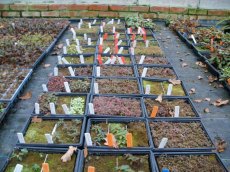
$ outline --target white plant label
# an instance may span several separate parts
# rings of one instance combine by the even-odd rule
[[[47,88],[46,84],[42,84],[43,92],[48,92],[48,88]]]
[[[94,92],[95,94],[99,94],[99,88],[98,83],[94,83]]]
[[[162,139],[158,147],[159,148],[164,148],[166,145],[168,141],[168,138],[162,138]]]
[[[122,42],[122,40],[119,40],[119,42],[117,44],[118,47]]]
[[[143,55],[142,55],[140,60],[139,63],[139,64],[143,64],[144,60],[145,60],[145,56]]]
[[[85,137],[86,145],[88,146],[92,146],[92,141],[90,133],[84,133]]]
[[[84,33],[84,40],[87,40],[87,35],[88,34]]]
[[[56,67],[54,67],[54,76],[58,76],[58,68]]]
[[[127,34],[130,34],[130,28],[127,28]]]
[[[71,27],[71,31],[73,35],[73,39],[76,39],[76,33],[74,29],[72,28]]]
[[[120,35],[120,33],[117,33],[116,38],[119,39]]]
[[[51,114],[56,114],[55,104],[51,102],[52,103],[49,103]]]
[[[67,47],[65,46],[63,46],[63,54],[67,54]]]
[[[112,64],[114,64],[117,58],[114,56],[112,56],[111,63]]]
[[[57,128],[57,124],[55,124],[51,134],[53,136],[55,133]]]
[[[111,62],[111,58],[107,58],[109,59],[103,64],[110,64]]]
[[[172,92],[173,86],[173,84],[169,84],[168,87],[167,91],[167,95],[170,96]]]
[[[151,86],[150,85],[146,85],[145,92],[145,94],[150,94]]]
[[[103,26],[100,26],[100,32],[103,33]]]
[[[69,83],[68,82],[64,82],[64,86],[67,93],[71,93],[70,86],[69,88]]]
[[[94,114],[94,107],[93,103],[88,103],[89,111],[90,114]]]
[[[132,46],[130,49],[131,53],[131,55],[135,55],[134,48]]]
[[[53,144],[52,136],[49,134],[45,134],[45,136],[47,140],[47,141],[49,144]]]
[[[147,72],[147,69],[149,68],[144,68],[142,73],[141,77],[145,77]]]
[[[19,164],[18,163],[15,167],[13,172],[22,172],[23,168],[23,165]]]
[[[69,39],[66,39],[66,45],[69,46],[70,46],[70,42]]]
[[[22,133],[17,133],[17,138],[18,136],[19,143],[25,143],[25,141],[24,137]]]
[[[63,56],[62,60],[64,64],[69,64],[69,63]]]
[[[63,104],[62,107],[65,114],[70,114],[69,109],[66,104]]]
[[[179,117],[180,111],[180,106],[175,106],[175,112],[174,117]]]
[[[133,42],[133,47],[136,47],[137,43],[137,41],[135,39]]]
[[[120,24],[120,19],[118,19],[117,24]]]
[[[137,33],[140,34],[141,32],[141,27],[138,27],[138,29]]]
[[[115,26],[113,26],[112,33],[115,33],[116,29]]]
[[[122,47],[120,47],[118,53],[118,54],[122,54],[122,52],[124,48]]]
[[[96,21],[98,20],[94,19],[93,24],[96,24]]]
[[[81,29],[81,23],[79,21],[78,25],[78,29]]]
[[[40,107],[39,103],[35,103],[35,114],[39,114],[40,112]]]
[[[117,57],[120,64],[124,64],[121,57]]]
[[[68,69],[71,76],[75,76],[75,74],[73,69],[70,65],[68,68]]]
[[[77,46],[80,46],[79,38],[78,40],[76,37],[76,42]]]
[[[114,19],[113,20],[112,18],[111,23],[114,24]]]
[[[112,24],[112,20],[107,23],[108,24]]]
[[[90,47],[91,43],[92,45],[91,38],[88,38],[87,43]]]
[[[145,42],[146,45],[146,48],[149,47],[149,40],[146,40],[146,44]]]
[[[83,24],[83,20],[81,19],[80,18],[80,23]]]
[[[84,64],[84,56],[82,55],[80,55],[80,63],[83,64]]]
[[[61,56],[57,56],[58,60],[58,64],[62,64],[62,57]]]
[[[191,37],[194,43],[197,44],[197,43],[193,34],[192,33]]]
[[[100,67],[96,67],[96,76],[99,77],[100,77]]]
[[[91,30],[91,23],[88,23],[88,26]]]
[[[110,47],[107,47],[104,52],[105,54],[109,52],[110,51]]]
[[[82,51],[80,50],[80,46],[76,46],[76,51],[77,49],[78,54],[82,54]]]
[[[102,26],[104,27],[106,23],[104,22],[102,22]]]
[[[103,45],[103,38],[101,36],[100,41],[100,45]]]

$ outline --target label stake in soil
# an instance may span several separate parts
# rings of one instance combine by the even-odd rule
[[[58,64],[62,64],[62,57],[61,56],[57,56],[58,60]]]
[[[116,60],[116,56],[111,56],[111,64],[114,64]]]
[[[117,24],[120,24],[120,19],[118,19]]]
[[[150,94],[151,85],[150,87],[150,85],[146,85],[145,94]]]
[[[84,33],[84,40],[87,40],[87,35],[88,34]]]
[[[70,114],[69,109],[66,104],[63,104],[62,107],[65,114]]]
[[[100,32],[103,33],[103,26],[100,26]]]
[[[88,166],[88,168],[87,172],[95,172],[95,167],[91,166]]]
[[[116,31],[115,27],[116,26],[113,26],[112,33],[115,33],[115,29]]]
[[[49,164],[47,163],[42,163],[42,172],[50,172],[49,168]]]
[[[100,77],[100,67],[98,67],[100,66],[96,67],[96,76],[99,77]]]
[[[130,49],[131,53],[131,55],[135,55],[134,48],[132,46]]]
[[[118,40],[120,41],[116,44],[119,46],[122,42],[122,40]]]
[[[180,110],[180,106],[175,106],[175,112],[174,117],[179,117]]]
[[[96,24],[96,21],[98,20],[94,19],[93,24]]]
[[[48,92],[48,88],[47,88],[46,84],[42,84],[43,92]]]
[[[25,141],[24,137],[22,133],[17,133],[17,138],[18,136],[19,143],[25,143]]]
[[[77,49],[78,54],[82,54],[82,52],[80,48],[80,46],[76,46],[76,51]]]
[[[81,64],[84,64],[84,56],[82,55],[80,55],[80,60]]]
[[[134,40],[132,45],[134,46],[131,46],[135,48],[137,44],[137,42],[138,41]]]
[[[120,64],[124,64],[124,63],[121,57],[117,57],[118,60]]]
[[[113,137],[114,137],[112,133],[107,133],[107,139],[108,145],[109,147],[113,147]]]
[[[119,39],[120,33],[117,33],[116,38],[117,39]]]
[[[56,67],[54,67],[54,76],[58,76],[58,68]]]
[[[66,39],[66,45],[69,46],[70,46],[70,42],[69,39]]]
[[[194,44],[198,44],[197,43],[193,34],[192,33],[191,37],[194,43]]]
[[[173,84],[169,84],[168,87],[167,91],[167,95],[170,96],[172,92],[173,86]]]
[[[143,64],[144,60],[145,60],[145,56],[143,55],[142,55],[140,60],[139,63],[139,64]]]
[[[56,114],[55,104],[51,102],[50,104],[49,102],[51,114]]]
[[[77,45],[80,46],[80,44],[79,39],[75,38],[77,39],[75,40]]]
[[[107,47],[104,52],[105,54],[109,52],[110,51],[110,47]]]
[[[91,23],[88,23],[88,26],[91,30]]]
[[[70,66],[69,65],[68,69],[71,76],[75,76],[73,68]]]
[[[45,136],[47,140],[47,141],[49,144],[53,144],[52,136],[49,134],[45,134]]]
[[[137,33],[140,34],[141,32],[141,27],[138,27],[138,29]]]
[[[55,133],[57,128],[57,124],[55,124],[51,134],[53,136]]]
[[[71,27],[71,31],[73,35],[73,39],[76,39],[76,33],[74,29],[72,28]]]
[[[64,82],[64,86],[67,93],[71,93],[70,86],[69,88],[69,83],[68,82]]]
[[[93,103],[88,103],[89,111],[90,114],[94,114],[95,112],[94,111],[94,107]]]
[[[149,40],[146,40],[146,44],[145,42],[146,45],[146,48],[149,47]]]
[[[37,103],[35,103],[35,114],[39,114],[40,112],[40,105]]]
[[[133,147],[133,144],[132,133],[127,133],[126,137],[127,145],[128,148]]]
[[[94,83],[94,92],[95,94],[99,94],[99,88],[98,83]]]
[[[69,64],[69,63],[63,56],[62,60],[64,64]]]
[[[23,165],[19,164],[17,164],[14,169],[14,172],[22,172],[23,168]]]
[[[166,146],[168,139],[169,138],[162,138],[162,139],[158,147],[159,148],[164,148]]]
[[[141,77],[145,77],[147,72],[147,69],[149,68],[144,68],[142,73]]]
[[[155,118],[157,114],[159,107],[157,106],[153,106],[153,108],[151,114],[151,118]]]
[[[107,58],[109,59],[103,64],[110,64],[111,62],[111,58]]]
[[[90,133],[84,133],[85,137],[86,145],[88,146],[92,146],[92,141]]]
[[[91,38],[88,38],[88,41],[87,42],[89,47],[92,43],[91,42]]]
[[[67,47],[65,46],[63,46],[63,54],[67,54]]]

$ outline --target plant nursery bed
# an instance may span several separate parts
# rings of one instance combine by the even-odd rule
[[[162,57],[164,56],[163,52],[159,46],[157,45],[149,47],[141,46],[137,45],[134,49],[135,54],[138,55],[146,55],[155,56]]]
[[[77,146],[81,146],[83,143],[83,135],[86,123],[83,117],[67,117],[63,118],[53,117],[42,117],[32,116],[28,121],[23,131],[24,139],[25,139],[25,143],[17,143],[18,146],[29,147],[68,147],[71,145]],[[47,133],[51,135],[52,135],[53,144],[48,144],[47,140],[45,136]]]
[[[96,47],[94,46],[78,46],[79,48],[79,50],[76,48],[77,46],[76,44],[70,44],[70,46],[67,46],[67,55],[81,54],[85,55],[83,54],[94,54],[96,49]],[[64,52],[63,54],[65,54]]]
[[[109,96],[105,95],[107,96],[99,95],[101,96],[93,96],[91,102],[93,103],[94,107],[95,114],[92,115],[92,117],[110,117],[143,117],[144,114],[142,110],[143,109],[143,105],[140,98],[136,97],[124,96],[112,96],[114,95]]]
[[[47,82],[47,87],[49,92],[66,92],[64,84],[64,82],[68,82],[69,86],[70,89],[72,93],[89,93],[91,91],[92,83],[92,78],[88,78],[72,77],[66,77],[66,78],[62,76],[52,76],[51,78],[50,76],[48,83]]]
[[[132,41],[136,40],[139,41],[143,41],[144,40],[143,35],[137,34],[130,34],[128,35],[130,40]],[[146,37],[147,40],[155,40],[155,39],[152,34],[147,34]]]
[[[44,163],[44,161],[49,164],[49,169],[51,169],[55,171],[70,172],[74,172],[76,168],[77,170],[78,155],[78,151],[74,153],[73,152],[72,158],[68,161],[64,163],[62,162],[61,158],[65,153],[68,150],[64,149],[53,149],[45,150],[37,148],[27,148],[29,149],[21,148],[15,148],[13,152],[10,157],[7,161],[5,165],[4,170],[6,172],[13,172],[17,164],[19,164],[23,165],[23,171],[27,171],[30,172],[34,171],[38,171],[40,172],[42,168],[42,163]]]
[[[150,146],[149,136],[150,136],[146,122],[144,119],[139,120],[129,119],[90,119],[88,122],[86,132],[91,134],[92,139],[93,143],[93,147],[102,148],[125,148],[136,149],[140,148],[142,149],[149,148]],[[113,147],[109,147],[107,141],[106,137],[108,132],[112,134],[115,138],[116,142],[114,143]],[[128,133],[132,133],[132,147],[127,147],[127,139],[126,137]]]
[[[138,69],[139,77],[153,78],[160,79],[158,78],[169,79],[174,79],[178,78],[175,72],[172,67],[159,67],[143,66],[138,66]],[[145,76],[142,76],[144,68],[147,68],[147,71]]]
[[[113,41],[114,39],[118,39],[125,40],[127,42],[126,38],[127,40],[126,34],[120,33],[118,38],[117,33],[103,33],[99,36],[103,38],[103,40],[107,42],[107,39],[109,41]]]
[[[139,63],[142,61],[140,61],[142,56],[138,55],[135,55],[135,60],[136,64],[142,64],[147,65],[145,64],[150,65],[170,65],[169,60],[168,62],[167,58],[154,56],[148,56],[148,55],[144,57],[144,59],[142,63]]]
[[[162,171],[162,169],[166,168],[170,170],[171,171],[184,171],[188,172],[201,171],[205,171],[222,172],[226,172],[228,171],[226,167],[224,166],[219,157],[216,153],[207,153],[205,152],[201,153],[195,152],[197,153],[159,153],[154,154],[157,166],[157,170],[158,172]]]
[[[89,34],[98,34],[99,32],[99,26],[92,26],[92,28],[90,28],[89,29],[88,24],[84,24],[86,25],[82,25],[84,26],[79,29],[75,27],[76,28],[74,28],[76,33],[79,34],[86,34],[84,33]]]
[[[103,46],[102,46],[104,50],[108,47],[112,50],[114,48],[115,44],[116,43],[112,40],[104,40],[103,42]],[[128,46],[129,44],[128,40],[124,40],[124,38],[122,41],[121,37],[118,42],[121,41],[120,46],[119,44],[119,48],[122,47]],[[126,54],[125,52],[124,54]]]
[[[96,79],[95,80],[94,84],[97,83],[98,83],[98,89],[100,94],[140,94],[139,86],[139,82],[138,79],[129,79],[121,78],[113,79],[115,78],[107,79],[103,78],[98,79],[100,78]],[[94,88],[95,90],[95,87]]]
[[[54,115],[58,114],[73,115],[84,115],[86,110],[86,105],[88,97],[87,94],[83,94],[65,93],[44,93],[40,95],[38,99],[38,102],[40,106],[40,113],[44,115]],[[56,114],[51,113],[50,104],[50,103],[54,103]],[[65,113],[62,106],[65,103],[68,108],[68,113]]]
[[[70,72],[68,68],[68,67],[72,67],[74,74],[74,76],[87,77],[92,77],[93,75],[93,65],[57,65],[58,69],[58,75],[61,76],[71,76]]]
[[[98,54],[109,55],[113,54],[116,55],[129,55],[129,47],[127,46],[117,46],[117,49],[116,46],[112,45],[111,47],[106,46],[103,44],[104,45],[99,45],[97,50]],[[105,51],[108,47],[109,49],[110,50],[106,53]],[[122,49],[122,52],[121,50],[119,49]],[[120,53],[119,51],[120,50]]]
[[[83,60],[80,59],[80,57],[81,55],[75,55],[69,56],[63,55],[62,60],[64,58],[68,63],[69,64],[93,64],[94,62],[94,54],[85,54],[83,55],[81,56],[83,56]],[[62,61],[62,63],[64,63],[63,60]]]
[[[162,102],[155,100],[157,98],[148,97],[144,97],[144,104],[145,110],[147,117],[153,117],[150,115],[155,115],[155,117],[160,118],[171,118],[175,117],[175,110],[176,106],[179,106],[179,118],[192,118],[199,117],[199,116],[193,105],[192,101],[188,98],[167,98],[163,97]],[[153,113],[154,106],[158,106],[158,110],[156,114]]]
[[[136,75],[135,76],[135,71],[133,66],[123,65],[101,65],[99,66],[100,68],[100,76],[103,77],[108,77],[106,76],[111,77],[135,77]],[[97,73],[96,71],[95,73]]]
[[[180,120],[182,121],[176,120],[176,121],[172,119],[168,120],[154,120],[156,121],[150,120],[149,123],[155,149],[159,151],[207,151],[214,150],[215,148],[209,136],[201,122],[202,121],[196,120]],[[159,148],[160,142],[161,142],[163,138],[167,138],[168,140],[164,148]]]
[[[122,64],[129,65],[133,64],[132,63],[132,60],[130,56],[131,55],[119,55],[121,54],[113,55],[104,54],[100,55],[97,55],[97,63],[100,64],[111,64],[112,59],[114,62],[114,64],[121,64],[121,60],[120,62],[119,59],[120,57],[122,61]],[[113,58],[116,58],[116,60],[113,60]],[[109,63],[107,62],[110,61]]]
[[[152,163],[151,158],[150,152],[132,151],[118,151],[120,150],[112,151],[96,151],[92,150],[90,151],[89,151],[88,155],[85,159],[82,155],[80,160],[81,162],[79,169],[83,169],[81,171],[87,172],[86,171],[88,170],[89,166],[94,167],[96,171],[101,172],[108,171],[112,172],[121,171],[131,171],[129,172],[136,171],[140,171],[149,172],[154,171],[154,167]]]

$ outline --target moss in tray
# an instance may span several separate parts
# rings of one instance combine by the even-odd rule
[[[154,106],[158,106],[158,111],[156,117],[174,117],[175,111],[175,106],[180,106],[180,112],[179,116],[182,117],[196,117],[196,116],[191,106],[186,100],[182,99],[174,99],[170,100],[164,99],[163,100],[161,103],[153,99],[147,98],[145,98],[144,101],[147,111],[149,117],[152,111]]]
[[[146,47],[146,43],[143,41],[137,41],[136,43],[136,47],[139,48],[145,48]],[[156,48],[154,47],[158,46],[158,42],[150,40],[149,41],[148,48]]]
[[[136,34],[135,36],[135,40],[143,40],[143,36],[139,34]],[[146,39],[148,40],[152,40],[151,41],[155,38],[151,35],[146,35]],[[130,40],[132,40],[132,35],[133,34],[129,35]]]
[[[110,47],[110,49],[113,49],[114,47],[114,41],[108,41],[104,40],[103,43],[103,49],[107,49],[105,48]],[[122,40],[121,44],[118,46],[128,46],[127,43],[127,41],[126,40]],[[120,40],[119,39],[119,41],[120,41]]]
[[[39,171],[40,172],[42,167],[42,163],[43,163],[45,159],[47,154],[42,152],[39,152],[27,151],[27,149],[23,149],[21,150],[15,150],[9,162],[5,171],[6,172],[13,172],[16,165],[19,164],[23,165],[23,172],[35,172],[35,170]],[[72,156],[70,161],[63,163],[61,160],[61,158],[64,153],[63,154],[57,153],[49,153],[47,158],[45,162],[49,164],[49,169],[53,170],[51,171],[64,172],[70,172],[74,171],[75,164],[76,160],[76,156],[75,154]],[[15,156],[19,155],[18,156],[18,157]]]
[[[99,172],[119,172],[123,171],[132,172],[141,172],[141,171],[145,172],[149,172],[151,171],[150,169],[149,156],[147,155],[124,154],[122,155],[108,155],[94,154],[96,155],[91,155],[86,158],[84,164],[84,172],[87,172],[87,170],[89,166],[94,166],[96,171]]]
[[[146,85],[150,85],[150,94],[158,95],[162,94],[166,95],[168,87],[168,86],[170,83],[166,81],[162,82],[155,81],[143,80],[143,85],[144,91],[145,93]],[[171,95],[174,96],[185,96],[185,93],[183,88],[181,84],[177,85],[174,85],[172,91]]]
[[[177,78],[177,77],[174,71],[170,68],[153,67],[145,67],[147,68],[147,72],[145,77],[161,78]],[[144,67],[138,67],[139,76],[141,76],[143,71]]]
[[[95,113],[97,116],[97,114],[104,115],[123,116],[136,117],[140,117],[142,114],[141,104],[140,100],[133,98],[128,98],[110,97],[104,97],[100,96],[98,97],[94,97],[93,101]],[[108,108],[105,108],[106,107]]]
[[[78,52],[76,48],[76,44],[71,44],[71,45],[67,47],[67,54],[80,54],[84,53],[87,54],[93,54],[95,51],[95,47],[80,46],[80,50],[82,53],[81,53]]]
[[[122,56],[121,58],[125,59],[124,60],[124,64],[128,65],[131,64],[132,64],[132,62],[130,58],[131,57],[126,57]],[[104,63],[110,58],[112,58],[107,56],[102,56],[102,62]],[[120,64],[117,58],[116,61],[115,60],[114,64]],[[98,60],[97,59],[97,61],[98,61]]]
[[[163,168],[167,168],[171,171],[180,171],[193,172],[198,171],[221,172],[225,172],[225,170],[221,165],[217,159],[215,155],[191,155],[187,154],[189,155],[162,155],[157,157],[156,160],[160,171]]]
[[[55,134],[54,132],[53,138],[54,144],[75,144],[80,142],[80,136],[81,132],[82,120],[77,120],[79,119],[73,120],[64,120],[60,119],[58,120],[44,120],[41,122],[35,123],[31,122],[27,130],[25,135],[25,139],[26,143],[45,144],[47,144],[47,139],[46,141],[45,134],[47,133],[51,133],[55,125],[56,124],[57,124],[57,128]]]
[[[146,127],[144,122],[138,122],[118,123],[110,123],[106,124],[106,122],[94,122],[92,123],[90,131],[93,143],[96,146],[105,146],[104,143],[106,143],[105,139],[108,132],[108,128],[109,128],[109,132],[113,134],[115,138],[119,148],[126,148],[127,146],[126,136],[127,132],[132,133],[133,143],[133,147],[148,147],[148,139],[147,134]]]
[[[92,76],[93,67],[91,66],[83,66],[79,67],[72,67],[74,71],[76,77],[77,76]],[[58,72],[59,76],[70,76],[70,71],[69,73],[68,67],[58,67]]]
[[[83,28],[79,28],[81,29],[76,28],[75,30],[77,34],[81,34],[88,33],[86,34],[91,33],[97,33],[99,31],[99,27],[97,26],[92,26],[92,28],[87,28],[89,27]]]
[[[65,104],[69,107],[70,114],[75,115],[75,114],[82,115],[84,114],[85,109],[85,105],[86,97],[84,96],[56,96],[55,94],[51,93],[45,93],[41,95],[40,94],[38,101],[38,102],[40,105],[40,113],[48,115],[49,113],[50,115],[50,108],[49,103],[54,103],[56,108],[56,114],[65,114],[63,110],[62,105]]]
[[[157,57],[149,56],[145,56],[145,58],[143,64],[155,64],[168,65],[169,63],[167,59],[163,57]],[[141,58],[141,56],[135,56],[136,60],[136,62],[138,65]]]
[[[145,47],[141,47],[137,46],[136,48],[135,46],[135,54],[140,55],[151,55],[156,56],[163,57],[163,52],[159,46]]]
[[[104,41],[107,40],[114,40],[114,34],[108,34],[108,38],[106,39],[104,39]],[[119,37],[119,39],[125,40],[125,42],[127,41],[124,39],[127,39],[125,34],[120,34]],[[105,34],[104,32],[103,39]]]
[[[7,103],[1,102],[0,103],[0,118],[1,116],[1,115],[4,111],[7,106]]]
[[[98,83],[99,89],[99,93],[102,94],[140,94],[137,80],[119,79],[97,79],[96,82]]]
[[[100,68],[101,76],[113,76],[134,77],[134,72],[132,67],[128,67],[124,66],[126,67],[115,66],[101,65]]]
[[[70,57],[63,57],[71,64],[81,64],[80,59],[80,57],[72,57],[68,56]],[[94,56],[89,56],[91,57],[84,57],[84,64],[93,64],[94,62]]]
[[[164,137],[168,138],[168,141],[165,147],[166,148],[203,148],[212,147],[213,145],[211,141],[209,139],[201,126],[202,125],[198,122],[150,122],[150,127],[155,147],[158,147],[161,141]]]
[[[84,34],[82,38],[82,36],[76,36],[79,41],[80,45],[87,46],[88,44],[88,40],[85,40],[84,38]],[[92,40],[92,37],[91,39],[91,46],[96,46],[96,40]],[[71,44],[76,44],[77,46],[76,42],[77,41],[72,39],[70,43]],[[66,42],[64,41],[61,43],[66,44]],[[87,35],[88,37],[88,34]]]

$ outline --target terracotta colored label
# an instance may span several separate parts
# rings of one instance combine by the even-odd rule
[[[123,62],[124,65],[125,63],[125,58],[122,56],[121,58]]]
[[[88,172],[95,172],[95,167],[91,166],[88,167]]]
[[[116,38],[117,36],[117,32],[115,32],[114,35],[114,39],[118,39]]]
[[[103,38],[104,40],[108,39],[108,33],[104,33]]]
[[[133,147],[132,133],[127,133],[126,136],[127,143],[127,147]]]
[[[43,163],[42,166],[42,171],[45,172],[49,172],[49,164],[47,163]]]
[[[144,35],[143,33],[143,38],[144,42],[145,42],[147,38],[145,33]]]
[[[132,34],[132,38],[131,38],[133,42],[135,40],[136,36],[135,34]]]
[[[152,110],[151,117],[151,118],[155,118],[158,111],[159,106],[158,108],[158,106],[154,106]]]
[[[116,46],[118,42],[118,41],[117,37],[115,40],[114,38],[114,45]]]
[[[117,54],[118,52],[118,46],[115,46],[114,49],[114,54]]]
[[[103,64],[101,55],[98,55],[98,60],[99,64]]]
[[[99,53],[101,54],[103,51],[103,46],[101,45],[99,45]]]
[[[132,28],[130,26],[130,34],[132,34]]]
[[[113,134],[112,133],[108,133],[107,135],[107,139],[108,145],[109,147],[113,147]]]

